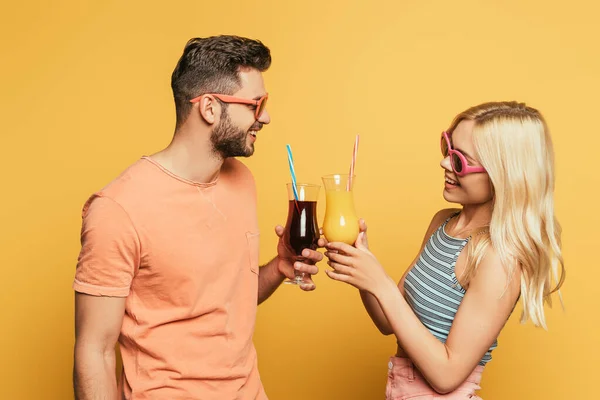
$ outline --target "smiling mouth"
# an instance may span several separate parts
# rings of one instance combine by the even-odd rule
[[[449,178],[450,177],[445,176],[445,182],[451,185],[458,186],[460,186],[458,182]]]

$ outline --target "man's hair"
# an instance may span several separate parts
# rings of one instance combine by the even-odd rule
[[[188,41],[180,58],[172,74],[171,83],[176,107],[177,127],[184,123],[188,116],[192,107],[191,99],[207,93],[233,94],[241,85],[238,73],[242,68],[253,68],[262,72],[268,69],[271,63],[270,50],[259,41],[236,36],[223,35],[205,38],[193,38]]]

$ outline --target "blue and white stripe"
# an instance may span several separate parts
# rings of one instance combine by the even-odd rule
[[[417,262],[405,277],[404,287],[407,301],[417,316],[433,335],[445,344],[456,314],[466,291],[459,283],[456,277],[455,270],[456,261],[460,253],[468,243],[470,238],[464,239],[458,239],[447,235],[444,229],[449,219],[430,237]],[[485,354],[478,365],[484,365],[491,360],[491,353],[497,346],[497,339]]]

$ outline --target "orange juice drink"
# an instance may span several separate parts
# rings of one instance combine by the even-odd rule
[[[326,209],[323,226],[323,233],[328,242],[344,242],[353,246],[359,234],[359,228],[358,217],[355,210],[352,188],[353,184],[353,180],[349,181],[349,175],[339,174],[322,177],[326,192]]]

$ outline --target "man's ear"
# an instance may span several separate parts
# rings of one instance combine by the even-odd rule
[[[197,104],[198,104],[198,110],[202,118],[207,124],[211,125],[215,124],[220,114],[220,106],[217,100],[213,96],[209,95],[204,95]]]

